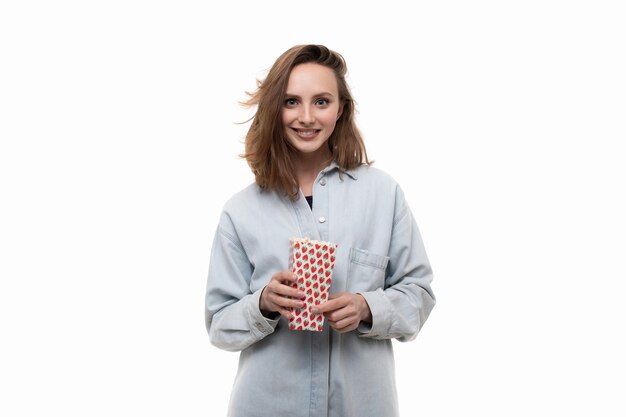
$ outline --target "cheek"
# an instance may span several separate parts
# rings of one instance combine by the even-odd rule
[[[322,119],[324,125],[330,128],[334,128],[335,125],[337,120],[337,116],[336,112],[329,112],[324,114]]]

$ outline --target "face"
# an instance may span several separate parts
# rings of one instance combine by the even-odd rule
[[[325,144],[335,128],[336,122],[341,115],[342,107],[339,99],[337,82],[333,70],[325,66],[313,63],[299,64],[291,70],[281,116],[287,139],[300,153],[302,157],[311,157],[318,156],[322,158],[328,157],[330,152]]]

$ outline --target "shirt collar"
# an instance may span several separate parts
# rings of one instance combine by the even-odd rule
[[[353,180],[357,180],[358,178],[357,174],[356,169],[350,170],[344,170],[333,160],[327,167],[322,170],[322,173],[328,173],[337,170],[341,173],[344,173],[351,177]]]

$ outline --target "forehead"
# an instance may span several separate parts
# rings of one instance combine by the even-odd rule
[[[290,73],[287,89],[287,93],[300,95],[307,94],[315,94],[323,92],[327,92],[336,96],[338,91],[337,81],[333,70],[325,66],[314,63],[306,63],[295,66]]]

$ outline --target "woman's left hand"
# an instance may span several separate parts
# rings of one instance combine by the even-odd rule
[[[356,329],[361,321],[371,322],[371,312],[368,304],[364,297],[360,294],[344,292],[329,294],[329,299],[325,302],[312,309],[313,314],[323,313],[331,327],[336,331],[340,333],[344,333]]]

